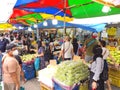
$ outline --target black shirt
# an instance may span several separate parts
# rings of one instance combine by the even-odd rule
[[[19,55],[16,55],[15,57],[19,64],[19,65],[22,64],[22,60]]]
[[[0,40],[0,50],[1,52],[5,52],[7,43],[6,39],[2,39],[4,40]]]

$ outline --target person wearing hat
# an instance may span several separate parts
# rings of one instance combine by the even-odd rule
[[[6,55],[3,56],[2,61],[2,66],[3,74],[2,72],[3,76],[4,90],[19,90],[20,86],[20,73],[21,69],[19,65],[17,60],[16,60],[14,56],[16,55],[16,45],[12,44],[9,44],[6,48],[7,52],[6,50]]]
[[[85,58],[86,62],[88,62],[92,60],[93,60],[93,54],[92,50],[94,46],[98,44],[98,42],[96,38],[98,37],[98,35],[95,31],[94,33],[92,33],[91,37],[85,40],[84,47],[86,51],[85,54]]]

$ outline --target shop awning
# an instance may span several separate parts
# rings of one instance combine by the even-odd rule
[[[80,28],[84,30],[87,30],[93,32],[99,32],[104,29],[102,28],[105,27],[106,24],[102,24],[92,25],[85,25],[79,24],[75,24],[67,23],[66,21],[66,27],[75,28]],[[48,25],[46,26],[43,25],[43,22],[38,24],[38,28],[44,29],[55,28],[63,28],[64,26],[63,22],[64,23],[63,21],[58,21],[58,24],[57,25],[53,25],[51,20],[47,20]],[[33,26],[32,28],[34,28]],[[100,25],[101,25],[101,26],[100,27]],[[100,30],[100,28],[101,28],[101,29]]]

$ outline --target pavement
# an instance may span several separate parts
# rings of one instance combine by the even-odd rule
[[[25,89],[26,90],[40,90],[40,84],[37,80],[36,78],[29,80],[25,83],[22,85]],[[113,86],[112,85],[112,90],[120,90],[120,88]]]

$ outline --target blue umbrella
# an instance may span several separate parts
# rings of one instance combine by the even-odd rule
[[[63,11],[60,11],[60,9],[57,8],[54,8],[54,7],[46,7],[46,8],[22,8],[23,10],[26,10],[31,12],[36,12],[36,13],[47,13],[47,14],[52,14],[55,15],[56,14],[56,15],[64,16],[64,12]],[[70,15],[66,14],[66,16],[69,16],[70,17]],[[58,12],[58,13],[57,13]],[[57,14],[56,14],[57,13]]]
[[[21,5],[24,5],[29,3],[39,1],[37,0],[17,0],[16,5],[15,3],[15,7],[17,7]]]

